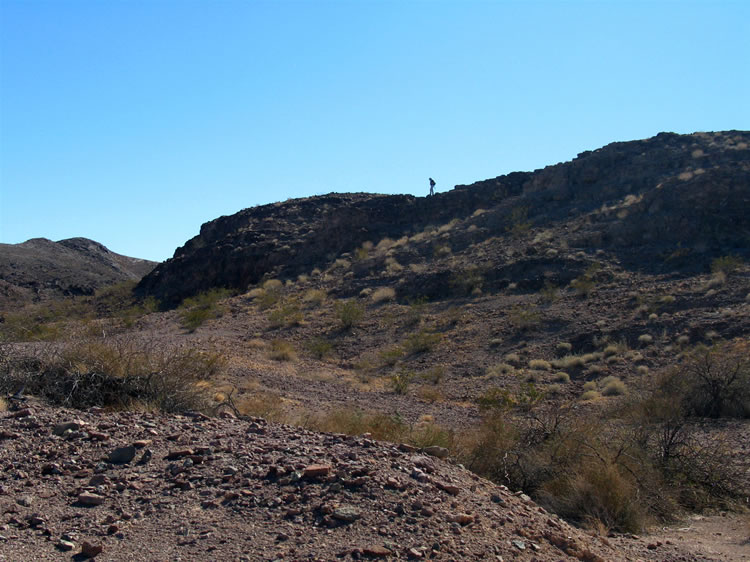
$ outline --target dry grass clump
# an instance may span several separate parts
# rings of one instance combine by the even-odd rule
[[[327,295],[326,291],[321,289],[309,289],[303,294],[302,298],[302,302],[310,307],[316,307],[321,305],[326,301]]]
[[[519,354],[517,353],[509,353],[504,356],[505,363],[506,362],[515,366],[519,366],[522,364],[522,360]]]
[[[278,279],[267,279],[263,284],[263,288],[267,291],[279,291],[282,289],[283,285],[282,281]]]
[[[637,374],[641,375],[645,375],[649,373],[649,367],[645,365],[639,365],[636,369]]]
[[[594,390],[588,390],[583,393],[582,392],[581,399],[583,401],[594,401],[600,398],[602,396],[601,395],[598,391]]]
[[[653,343],[653,338],[654,337],[649,334],[643,334],[638,337],[638,342],[643,346],[645,346],[649,345]]]
[[[351,406],[333,410],[323,414],[306,416],[304,423],[305,427],[318,431],[356,435],[370,434],[372,438],[386,441],[407,443],[420,448],[435,445],[451,449],[454,445],[454,433],[439,426],[430,419],[423,419],[413,426],[409,425],[397,414],[371,413]]]
[[[380,255],[384,254],[395,245],[395,241],[390,238],[386,237],[381,240],[378,243],[375,247],[375,252]]]
[[[443,400],[444,396],[442,391],[440,387],[432,385],[422,385],[417,389],[416,394],[420,399],[429,403],[439,402]]]
[[[552,380],[557,383],[565,383],[565,384],[569,383],[571,379],[569,374],[563,371],[562,371],[555,373]]]
[[[279,361],[297,361],[297,355],[292,344],[283,340],[276,339],[271,342],[269,357],[274,360]]]
[[[559,359],[553,360],[551,364],[556,368],[568,370],[573,369],[583,368],[586,364],[586,360],[584,356],[572,355],[567,355]]]
[[[4,398],[0,397],[0,412],[4,412],[7,411],[8,407],[6,400]]]
[[[395,289],[388,287],[382,287],[377,289],[372,293],[371,298],[374,303],[389,302],[395,300],[396,294]]]
[[[569,355],[572,350],[572,344],[568,342],[559,342],[556,346],[556,351],[559,355],[564,356]]]
[[[283,399],[280,395],[270,392],[260,391],[250,393],[247,395],[240,395],[234,402],[238,412],[242,415],[257,417],[261,417],[267,420],[279,423],[284,423],[288,421],[288,415],[285,408]]]
[[[386,271],[385,269],[386,274],[391,275],[396,275],[402,272],[404,268],[396,259],[392,257],[388,257],[385,261]]]
[[[624,395],[627,391],[625,383],[617,377],[609,376],[601,381],[602,391],[602,396],[615,396]]]
[[[528,365],[530,369],[537,370],[542,370],[547,371],[551,370],[552,366],[548,361],[540,359],[534,359],[529,361]]]
[[[516,372],[516,368],[508,363],[498,363],[486,369],[486,375],[490,377],[496,377],[504,375],[514,375]]]

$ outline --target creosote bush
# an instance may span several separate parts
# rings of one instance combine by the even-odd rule
[[[336,315],[339,321],[340,327],[344,330],[349,330],[361,322],[364,316],[365,311],[364,306],[352,300],[347,300],[342,302],[337,302],[335,308]]]
[[[219,288],[215,288],[184,300],[180,306],[180,317],[182,326],[190,332],[194,331],[209,319],[218,318],[223,314],[223,310],[218,302],[231,296],[230,290]]]
[[[428,352],[435,348],[441,340],[441,336],[426,329],[423,329],[418,332],[412,334],[407,337],[403,345],[404,351],[408,354],[415,354]]]
[[[178,412],[188,410],[208,410],[209,400],[207,382],[223,370],[224,362],[218,355],[191,350],[157,349],[133,340],[113,340],[108,341],[96,340],[82,342],[36,356],[19,357],[5,362],[0,373],[0,392],[14,392],[23,385],[26,393],[42,397],[55,404],[76,408],[98,406],[115,409],[129,409],[143,406],[169,412]]]

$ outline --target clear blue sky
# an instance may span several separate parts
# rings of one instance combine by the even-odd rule
[[[36,236],[56,240],[77,236],[90,237],[123,254],[156,260],[166,259],[207,221],[254,205],[335,191],[427,194],[429,176],[436,178],[438,191],[517,170],[530,170],[573,158],[577,153],[615,141],[645,138],[664,130],[685,133],[703,130],[750,129],[750,1],[569,1],[386,1],[68,0],[0,0],[0,242],[17,243]]]

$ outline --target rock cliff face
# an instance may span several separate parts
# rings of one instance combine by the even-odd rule
[[[342,253],[351,252],[364,242],[415,234],[431,224],[436,226],[467,217],[479,209],[488,211],[481,233],[485,238],[506,236],[514,225],[525,223],[564,232],[574,246],[614,251],[627,267],[653,270],[665,267],[665,256],[672,256],[668,268],[694,268],[695,255],[747,254],[750,240],[750,132],[730,131],[687,135],[663,133],[646,140],[614,143],[579,155],[574,160],[527,173],[517,172],[468,185],[459,185],[452,191],[422,198],[405,195],[332,194],[251,208],[204,224],[199,234],[176,251],[173,258],[156,267],[138,286],[139,293],[153,295],[169,306],[189,296],[216,286],[242,290],[270,275],[288,279],[317,267],[323,268]]]
[[[15,304],[52,297],[93,294],[100,287],[128,280],[137,280],[154,268],[155,262],[120,255],[111,251],[100,243],[84,238],[72,238],[56,242],[43,238],[35,238],[20,244],[0,244],[0,306]]]

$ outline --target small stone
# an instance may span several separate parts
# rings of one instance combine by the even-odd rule
[[[424,453],[442,459],[448,457],[450,451],[446,448],[437,446],[430,446],[423,449]]]
[[[469,514],[461,513],[457,513],[455,514],[451,514],[447,516],[447,521],[453,523],[457,523],[461,525],[468,525],[474,521],[474,516]]]
[[[423,552],[417,549],[413,548],[409,548],[407,551],[407,555],[409,559],[420,559],[424,558],[424,556]]]
[[[194,449],[186,449],[174,450],[169,452],[166,458],[168,460],[174,460],[180,458],[194,455]]]
[[[58,436],[62,436],[68,430],[72,431],[76,431],[83,427],[84,422],[78,421],[70,421],[56,424],[53,428],[53,434]]]
[[[33,502],[33,497],[31,496],[22,496],[16,500],[16,503],[21,506],[26,507],[31,507],[31,506]]]
[[[517,548],[522,551],[526,549],[525,543],[523,541],[519,540],[512,540],[511,543]]]
[[[333,517],[338,520],[350,523],[355,521],[361,517],[361,513],[358,509],[351,506],[342,506],[335,509],[332,514]]]
[[[393,553],[388,549],[381,546],[374,545],[361,549],[364,556],[376,558],[384,558],[389,556]]]
[[[65,540],[62,539],[57,542],[56,547],[57,548],[62,551],[67,552],[71,551],[75,548],[75,544],[72,542]]]
[[[303,478],[316,478],[325,476],[329,474],[331,470],[331,465],[314,464],[306,467],[303,471]]]
[[[12,418],[20,418],[29,417],[33,415],[33,413],[31,409],[27,408],[25,408],[12,413],[7,417]]]
[[[151,459],[153,455],[153,452],[149,449],[145,449],[141,457],[137,462],[138,465],[143,465],[148,463]]]
[[[41,471],[42,475],[57,475],[62,474],[62,470],[60,466],[56,463],[47,463],[42,466]]]
[[[136,448],[140,449],[148,446],[152,444],[152,440],[148,439],[143,439],[141,440],[134,441],[132,445]]]
[[[109,462],[116,464],[126,464],[130,462],[134,459],[136,452],[136,448],[132,445],[130,446],[120,447],[113,450],[109,455]]]
[[[93,431],[90,431],[89,434],[90,439],[97,441],[107,441],[111,438],[108,434],[101,432]]]
[[[87,541],[83,541],[81,549],[81,554],[90,558],[94,558],[103,552],[103,546],[100,544],[93,544]]]
[[[457,486],[452,484],[448,484],[439,482],[435,482],[435,486],[453,496],[457,496],[461,489]]]
[[[89,492],[84,492],[78,495],[78,503],[89,506],[97,506],[103,504],[106,498],[100,495]]]
[[[109,479],[106,475],[102,474],[93,475],[89,481],[89,486],[95,486],[93,487],[104,485],[109,483]]]

